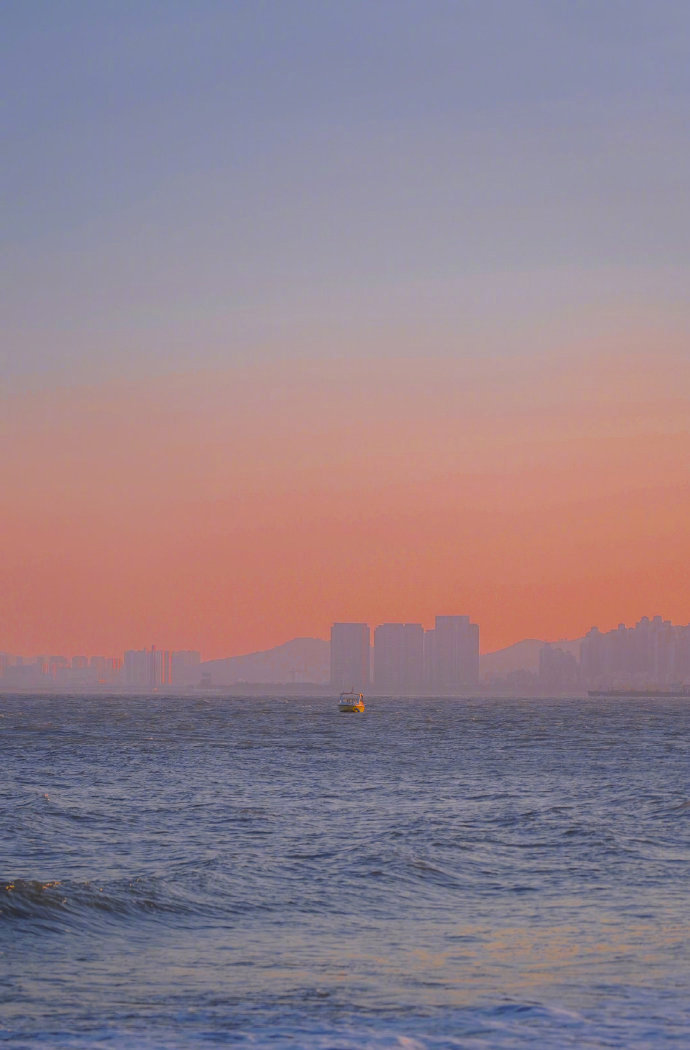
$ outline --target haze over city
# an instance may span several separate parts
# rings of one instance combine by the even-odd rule
[[[163,5],[11,4],[3,11],[2,66],[5,83],[5,257],[0,470],[3,525],[1,650],[9,652],[121,653],[162,638],[170,649],[199,649],[209,659],[267,649],[295,636],[325,637],[335,620],[432,622],[438,611],[468,610],[482,626],[482,648],[489,652],[527,637],[554,641],[660,610],[676,624],[688,621],[690,322],[687,6],[676,3],[432,3],[424,8],[395,3],[310,4],[284,4]]]

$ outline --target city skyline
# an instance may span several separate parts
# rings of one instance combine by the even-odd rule
[[[25,647],[12,648],[0,638],[0,654],[20,656],[27,658],[49,658],[56,656],[72,661],[122,658],[126,652],[156,651],[160,652],[199,652],[204,660],[211,661],[219,659],[239,657],[271,648],[246,650],[231,647],[220,656],[202,648],[193,650],[184,645],[178,648],[162,644],[158,641],[138,642],[119,649],[115,646],[106,646],[97,652],[91,652],[82,644],[58,654],[45,645],[32,649]],[[339,623],[363,623],[370,628],[373,648],[373,637],[376,630],[389,626],[420,627],[425,634],[432,629],[440,614],[436,614],[424,623],[408,623],[403,620],[392,619],[379,623],[371,618],[363,621],[353,621],[335,620],[326,628],[317,633],[292,636],[328,640],[333,625]],[[623,618],[614,618],[609,624],[601,621],[573,633],[570,637],[553,633],[538,640],[551,645],[566,641],[580,640],[593,631],[608,634],[625,625]],[[492,647],[480,644],[480,654],[485,655],[537,637],[526,633],[519,633],[504,646]],[[666,622],[673,622],[673,618],[662,617],[658,614],[639,614],[631,619],[633,623],[646,619],[662,619]],[[277,647],[288,640],[284,634],[276,643]],[[160,633],[153,631],[154,637],[158,638]],[[451,618],[457,618],[458,614],[451,614]]]
[[[270,686],[296,688],[330,687],[335,692],[353,688],[379,695],[399,696],[524,695],[580,695],[585,689],[681,689],[685,696],[690,689],[690,624],[677,625],[659,615],[642,617],[631,628],[622,623],[605,632],[593,627],[578,639],[554,642],[524,639],[500,651],[479,654],[479,627],[467,614],[437,615],[433,626],[425,630],[421,624],[387,622],[372,630],[367,623],[337,622],[332,625],[330,641],[311,638],[293,639],[270,650],[206,661],[198,650],[169,651],[155,647],[126,651],[123,657],[83,656],[22,657],[0,651],[0,690],[48,688],[58,692],[190,690],[260,684],[270,693]]]

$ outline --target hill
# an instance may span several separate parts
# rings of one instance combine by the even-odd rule
[[[233,657],[204,662],[201,666],[201,673],[210,674],[213,685],[228,685],[241,682],[272,684],[295,683],[328,683],[330,674],[330,642],[314,638],[297,638],[271,649]],[[501,678],[516,671],[538,672],[539,652],[545,643],[537,639],[526,639],[508,647],[482,655],[480,659],[480,672],[482,680]],[[579,655],[580,639],[559,641],[553,644],[574,654]]]
[[[536,673],[539,667],[539,652],[546,642],[535,639],[526,639],[510,646],[490,653],[483,654],[480,658],[480,674],[482,679],[502,677],[516,671],[528,671]],[[562,648],[579,658],[580,639],[564,640],[552,643],[555,647]]]
[[[326,683],[330,676],[330,642],[314,638],[296,638],[272,649],[234,657],[204,662],[201,666],[201,673],[209,674],[214,685],[234,684],[240,682],[273,684],[300,682]]]

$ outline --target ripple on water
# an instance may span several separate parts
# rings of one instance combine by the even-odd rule
[[[690,722],[687,704],[466,701],[370,701],[365,717],[348,723],[325,698],[280,702],[170,697],[93,699],[6,696],[0,738],[0,959],[11,971],[0,991],[0,1040],[15,1046],[193,1047],[205,1045],[406,1048],[624,1047],[628,1050],[690,1045],[687,863],[690,859],[687,750]]]

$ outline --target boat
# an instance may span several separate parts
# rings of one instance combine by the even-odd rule
[[[340,693],[338,708],[341,713],[363,713],[365,709],[363,693],[359,692],[349,691]]]

